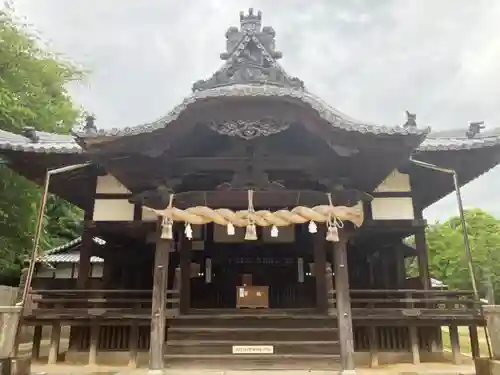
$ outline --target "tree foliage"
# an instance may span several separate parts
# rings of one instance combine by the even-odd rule
[[[431,274],[452,288],[466,289],[471,290],[472,287],[465,250],[462,227],[459,217],[453,217],[442,223],[437,223],[428,227],[427,236]],[[474,268],[479,291],[483,296],[487,294],[488,283],[490,279],[494,289],[500,296],[500,219],[478,209],[465,211],[466,222]]]
[[[61,133],[67,133],[80,116],[80,110],[75,107],[66,89],[67,83],[83,78],[83,72],[59,56],[52,54],[26,25],[21,24],[15,17],[12,9],[6,8],[0,11],[0,129],[20,134],[24,126],[34,126],[36,130]],[[31,247],[41,189],[17,174],[4,165],[0,165],[0,276],[4,278],[15,277],[19,273],[22,261]],[[71,239],[76,236],[81,214],[67,202],[52,196],[47,201],[47,212],[41,246],[47,248],[58,244],[67,238]]]

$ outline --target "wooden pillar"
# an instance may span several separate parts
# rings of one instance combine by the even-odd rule
[[[341,373],[354,373],[355,369],[354,358],[354,345],[351,306],[349,284],[347,257],[347,245],[348,239],[345,230],[339,230],[340,234],[340,241],[334,244],[333,249],[333,260],[335,276],[336,302],[340,344],[341,366],[342,370]]]
[[[50,345],[48,359],[48,364],[55,364],[57,361],[58,356],[59,352],[60,340],[61,330],[61,326],[59,322],[52,322],[52,327],[50,341]]]
[[[97,363],[97,356],[99,337],[99,327],[100,329],[98,322],[91,322],[90,333],[89,354],[88,359],[88,365],[96,365]]]
[[[422,227],[417,229],[414,235],[415,241],[415,246],[417,254],[418,263],[419,271],[419,277],[423,286],[424,290],[431,290],[431,284],[429,272],[429,264],[425,229],[426,228]],[[423,211],[421,206],[415,197],[413,201],[414,205],[415,219],[423,220]]]
[[[326,313],[328,310],[327,289],[326,280],[326,259],[325,242],[325,238],[324,234],[320,232],[313,236],[314,240],[313,247],[314,245],[314,271],[316,283],[316,304],[317,308],[320,313]]]
[[[78,275],[76,284],[78,289],[85,289],[88,283],[89,276],[90,270],[90,260],[92,255],[93,241],[93,235],[90,230],[86,225],[82,236],[82,243],[80,248],[80,252],[78,268]]]
[[[377,327],[373,326],[369,326],[371,327],[368,327],[368,333],[370,352],[370,367],[373,368],[378,367],[379,363],[379,359],[378,350],[379,350],[378,335]]]
[[[130,329],[129,342],[129,359],[128,366],[131,368],[136,368],[137,366],[138,343],[139,333],[139,328],[138,324],[135,322],[131,325]]]
[[[189,312],[191,296],[191,256],[192,244],[190,240],[185,237],[183,233],[182,234],[181,244],[180,251],[180,270],[181,274],[180,297],[180,314],[186,314]]]
[[[454,324],[449,327],[450,341],[452,352],[452,359],[454,364],[461,364],[460,344],[459,339],[458,327]]]
[[[479,345],[478,332],[477,325],[473,325],[469,326],[469,331],[471,347],[471,353],[473,358],[479,358],[480,356],[480,349]]]
[[[164,348],[166,324],[166,300],[168,275],[169,257],[172,244],[171,240],[165,240],[158,238],[155,251],[154,271],[152,297],[152,306],[151,329],[149,359],[149,365],[150,373],[156,373],[161,374],[164,367]],[[159,238],[161,231],[161,221],[157,228],[157,233]]]
[[[415,364],[420,364],[421,360],[420,359],[420,346],[417,326],[413,325],[412,325],[408,327],[409,333],[410,342],[412,357],[412,363]]]
[[[397,281],[398,289],[405,289],[406,273],[405,260],[404,253],[398,249],[396,249],[396,263]]]
[[[40,351],[42,335],[42,330],[43,326],[41,325],[36,325],[34,328],[33,338],[32,353],[32,358],[37,361],[40,357]]]

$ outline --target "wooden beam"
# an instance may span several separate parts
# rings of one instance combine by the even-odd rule
[[[455,324],[453,324],[449,326],[450,341],[452,352],[452,358],[453,364],[461,364],[460,344],[459,337],[458,326]]]
[[[174,202],[175,207],[183,209],[199,205],[214,207],[237,208],[247,207],[248,203],[248,192],[245,190],[234,190],[230,191],[200,191],[176,192]],[[255,191],[254,196],[254,204],[256,208],[262,207],[267,208],[278,208],[288,207],[292,208],[298,205],[308,206],[323,205],[328,204],[326,192],[305,190],[281,190],[277,191]],[[355,195],[355,190],[345,190],[347,191],[332,192],[333,205],[351,205],[357,203],[359,196]],[[161,209],[167,207],[168,197],[155,196],[157,192],[151,191],[151,194],[146,199],[142,193],[144,199],[143,203],[154,208]],[[130,200],[135,203],[135,197]],[[345,201],[349,197],[353,199]]]
[[[333,249],[333,258],[335,277],[336,299],[340,345],[340,351],[342,372],[350,372],[355,370],[354,357],[354,344],[352,318],[351,303],[349,289],[349,280],[347,258],[347,245],[348,239],[347,232],[343,230],[339,230],[340,234],[340,241],[334,244]]]
[[[48,364],[54,364],[57,362],[59,351],[60,341],[61,329],[61,325],[59,321],[52,323],[52,327],[50,339],[50,345],[48,359]]]
[[[40,357],[40,353],[42,334],[42,330],[43,326],[41,325],[37,325],[34,327],[33,340],[32,353],[32,357],[35,361],[39,359]]]
[[[217,170],[240,171],[242,165],[257,165],[265,170],[302,170],[317,169],[317,167],[323,165],[318,159],[313,157],[293,156],[275,156],[271,157],[257,156],[255,157],[188,157],[175,159],[168,163],[180,170],[199,171],[212,171]],[[331,163],[325,165],[331,165]]]
[[[181,279],[180,284],[180,314],[187,314],[189,310],[190,306],[191,296],[191,264],[192,242],[185,237],[183,232],[181,232],[181,245],[179,250]]]
[[[371,327],[367,327],[368,331],[368,335],[370,352],[370,366],[371,368],[375,368],[379,366],[379,353],[378,332],[377,327],[373,326],[369,326]]]
[[[97,364],[98,343],[99,339],[99,331],[100,327],[98,322],[94,320],[91,324],[90,331],[90,338],[89,349],[88,364],[92,366]]]
[[[163,373],[164,363],[164,350],[166,323],[166,295],[168,280],[169,257],[172,247],[172,240],[165,240],[160,238],[161,228],[161,222],[158,220],[157,231],[158,238],[156,244],[154,266],[154,274],[152,295],[151,328],[150,342],[149,361],[149,365],[150,373]]]
[[[415,365],[420,364],[421,360],[420,359],[420,347],[419,343],[418,330],[417,326],[411,324],[408,328],[409,332],[410,344],[411,348],[410,348],[412,355],[412,363]]]
[[[477,325],[470,325],[469,327],[469,331],[471,347],[471,353],[473,358],[475,359],[480,357],[480,349],[478,336],[478,332]]]
[[[417,254],[418,263],[419,271],[419,277],[423,286],[425,290],[431,290],[431,283],[429,273],[429,265],[427,249],[425,230],[424,228],[418,228],[414,236],[415,238],[415,246]]]
[[[129,345],[129,359],[128,366],[131,368],[136,368],[137,366],[138,343],[139,335],[139,328],[138,323],[134,321],[130,326]]]
[[[316,304],[317,308],[320,313],[326,313],[328,310],[327,289],[326,280],[326,256],[325,241],[324,230],[319,230],[319,232],[313,236],[314,256],[314,271],[316,283]]]

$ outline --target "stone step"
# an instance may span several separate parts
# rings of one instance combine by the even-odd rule
[[[171,327],[168,331],[168,340],[218,340],[222,339],[226,340],[255,341],[270,341],[274,340],[289,341],[299,341],[305,339],[312,341],[319,340],[321,341],[338,340],[338,332],[337,328],[324,327],[316,328],[289,328],[249,327]]]
[[[171,367],[182,366],[182,368],[197,368],[210,369],[233,370],[299,370],[303,371],[314,370],[327,370],[336,371],[340,370],[340,355],[305,354],[289,354],[281,355],[277,354],[265,355],[245,355],[223,354],[214,355],[200,354],[166,354],[165,359],[167,367]]]
[[[166,351],[167,355],[174,354],[199,354],[216,355],[225,354],[238,355],[231,352],[234,345],[247,346],[260,346],[269,345],[273,346],[274,354],[279,355],[306,354],[318,354],[322,355],[339,354],[340,350],[339,341],[281,341],[277,340],[265,341],[261,340],[255,341],[215,340],[199,341],[201,340],[168,340]],[[261,354],[261,356],[266,356],[270,354]]]

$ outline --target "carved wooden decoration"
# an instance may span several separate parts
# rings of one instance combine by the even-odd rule
[[[289,128],[290,123],[269,118],[270,119],[254,120],[244,120],[240,119],[234,120],[228,120],[221,122],[211,122],[207,124],[209,128],[223,135],[239,137],[246,140],[250,140],[260,136],[267,136],[275,134],[285,130]]]

